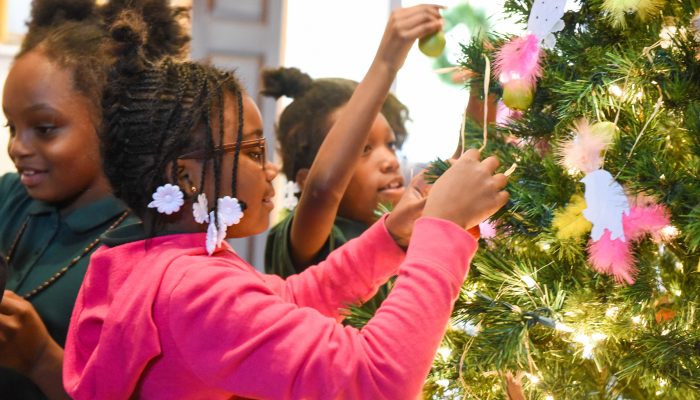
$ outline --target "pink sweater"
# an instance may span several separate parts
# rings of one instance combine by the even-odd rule
[[[448,322],[449,316],[477,244],[470,235],[451,222],[423,217],[416,222],[411,244],[406,254],[395,245],[381,220],[360,236],[333,252],[324,262],[288,279],[260,274],[239,257],[226,245],[212,257],[205,255],[203,234],[169,235],[108,248],[104,246],[93,255],[73,313],[65,350],[64,385],[74,399],[224,399],[240,397],[262,399],[414,399],[418,396]],[[397,283],[373,319],[361,330],[341,325],[340,308],[371,297],[381,284],[398,272]]]

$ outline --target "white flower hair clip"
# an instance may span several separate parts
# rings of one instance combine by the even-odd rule
[[[148,204],[148,208],[156,208],[159,213],[169,215],[179,211],[184,203],[184,195],[178,186],[169,183],[158,187],[152,196],[153,201]]]
[[[285,185],[282,203],[282,207],[292,211],[295,209],[298,204],[299,199],[297,198],[296,194],[301,192],[301,190],[298,184],[294,181],[288,181]]]
[[[207,223],[210,221],[208,210],[208,201],[205,194],[198,194],[197,202],[193,203],[193,215],[196,222],[200,224]]]
[[[218,211],[221,217],[223,223],[227,226],[238,224],[243,216],[243,210],[237,198],[233,198],[229,196],[227,196],[218,199]]]
[[[209,222],[205,243],[205,247],[210,256],[222,244],[226,237],[228,227],[239,223],[244,214],[242,204],[238,199],[234,197],[226,196],[217,200],[218,213],[215,215],[214,210],[207,214],[208,208],[206,196],[200,193],[197,203],[193,203],[193,212],[195,220],[199,223]]]

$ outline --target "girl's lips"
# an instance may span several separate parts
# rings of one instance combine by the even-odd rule
[[[272,199],[273,198],[264,198],[262,202],[264,206],[269,207],[267,208],[273,209],[274,207],[274,203]]]
[[[32,187],[40,184],[46,179],[48,175],[48,171],[30,170],[26,169],[21,172],[20,177],[21,183],[27,187]]]
[[[380,192],[384,192],[396,190],[400,190],[402,191],[404,189],[403,184],[403,180],[399,178],[392,181],[379,189]]]

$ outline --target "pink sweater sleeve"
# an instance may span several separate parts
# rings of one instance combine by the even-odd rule
[[[190,268],[169,294],[165,306],[169,330],[161,330],[177,347],[184,364],[203,381],[232,392],[241,397],[285,399],[313,398],[318,399],[415,399],[419,393],[447,324],[451,310],[477,245],[472,236],[452,223],[436,219],[422,218],[416,222],[413,239],[393,290],[369,324],[361,330],[345,327],[314,309],[285,301],[245,265],[198,268]],[[343,258],[329,263],[339,271]],[[341,285],[338,277],[330,282]],[[197,334],[192,334],[192,327],[197,327]]]
[[[397,273],[400,263],[405,259],[405,253],[393,240],[385,225],[385,215],[361,235],[335,250],[320,264],[307,268],[303,273],[283,279],[275,275],[263,275],[269,287],[284,299],[295,304],[314,308],[327,316],[341,320],[340,310],[352,305],[358,305],[374,296],[380,286]]]

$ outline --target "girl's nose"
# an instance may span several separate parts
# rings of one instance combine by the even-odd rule
[[[266,162],[265,165],[264,169],[266,176],[267,181],[271,181],[277,176],[280,168],[271,162]]]
[[[29,138],[26,137],[26,135],[16,134],[14,137],[10,138],[8,145],[8,154],[12,160],[16,160],[31,155],[33,152],[33,148],[31,145]]]
[[[382,172],[385,173],[394,172],[399,170],[400,166],[399,162],[395,154],[388,150],[382,154],[383,159],[381,161],[381,165],[380,167]]]

